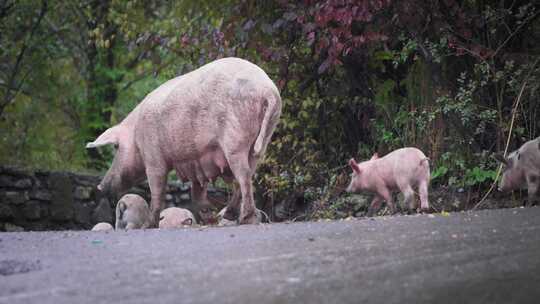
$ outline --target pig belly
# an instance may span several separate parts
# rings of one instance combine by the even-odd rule
[[[213,181],[218,177],[223,175],[227,177],[231,174],[228,164],[224,154],[221,149],[215,149],[202,154],[198,159],[193,160],[189,160],[175,166],[175,168],[177,175],[183,182],[189,181],[198,181],[200,184]]]

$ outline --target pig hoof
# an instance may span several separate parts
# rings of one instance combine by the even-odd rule
[[[227,208],[225,214],[224,212],[223,218],[230,221],[236,221],[238,218],[238,212],[232,208]]]
[[[429,213],[430,209],[429,207],[425,207],[420,209],[419,208],[418,213]]]
[[[256,213],[251,213],[250,215],[242,217],[239,222],[239,224],[257,224],[260,222],[255,214]]]

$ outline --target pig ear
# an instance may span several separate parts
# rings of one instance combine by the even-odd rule
[[[120,129],[119,125],[114,127],[110,128],[105,131],[93,142],[87,143],[86,148],[94,148],[102,146],[111,144],[116,145],[118,145],[120,134]]]
[[[359,169],[358,165],[354,159],[355,158],[351,158],[349,162],[349,164],[353,170],[354,171],[357,173],[360,173],[360,167]]]
[[[494,154],[493,157],[500,162],[506,165],[508,164],[508,160],[500,153],[496,153],[498,154]]]
[[[375,153],[374,153],[370,160],[374,160],[379,158],[379,156],[377,152]]]
[[[182,223],[182,225],[192,225],[193,222],[191,218],[187,218],[189,219],[185,219]]]

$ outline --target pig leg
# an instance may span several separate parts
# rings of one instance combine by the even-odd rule
[[[369,209],[368,207],[367,217],[371,217],[380,209],[383,198],[378,195],[375,195],[371,203]]]
[[[383,189],[379,191],[379,195],[385,200],[390,210],[391,215],[396,213],[396,209],[393,200],[392,195],[388,189]]]
[[[209,183],[205,182],[201,185],[198,181],[192,181],[191,192],[191,197],[195,205],[196,211],[202,222],[204,224],[210,223],[208,222],[214,218],[210,210],[211,204],[208,199],[207,194],[207,187]]]
[[[235,181],[233,184],[233,193],[231,198],[229,202],[228,203],[226,211],[223,217],[224,218],[231,221],[236,221],[238,218],[241,200],[241,193],[239,187]]]
[[[165,196],[166,180],[167,176],[166,174],[151,172],[147,172],[148,183],[150,188],[151,194],[151,217],[149,220],[149,227],[157,228],[159,223],[159,216],[164,206]]]
[[[428,181],[421,181],[419,184],[418,189],[420,198],[421,206],[421,210],[423,211],[427,211],[429,210],[428,193]]]
[[[245,154],[237,153],[229,161],[230,167],[240,187],[241,196],[242,196],[240,207],[240,211],[239,224],[253,224],[257,222],[252,185],[252,177],[254,170],[251,169],[249,165],[248,159]]]
[[[527,205],[528,207],[532,206],[537,199],[537,195],[540,195],[539,191],[540,177],[532,175],[527,177],[527,181],[528,199]]]
[[[414,191],[410,185],[406,185],[406,186],[401,189],[400,189],[404,196],[404,205],[406,205],[408,206],[410,211],[414,211],[415,209],[416,201],[415,203]]]
[[[196,181],[192,181],[191,192],[191,196],[192,200],[196,203],[203,209],[207,208],[211,205],[210,204],[207,197],[207,189],[208,183],[198,184],[200,183]]]

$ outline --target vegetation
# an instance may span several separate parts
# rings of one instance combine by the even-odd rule
[[[382,154],[403,146],[418,146],[432,161],[432,187],[468,188],[472,191],[483,191],[495,180],[497,165],[490,155],[504,149],[510,136],[510,150],[540,134],[538,97],[540,80],[540,6],[530,1],[451,0],[429,1],[418,0],[230,1],[99,0],[75,1],[1,0],[0,8],[0,163],[43,168],[100,171],[108,166],[112,154],[84,150],[84,143],[119,121],[148,93],[166,80],[189,71],[209,61],[226,56],[243,57],[261,66],[280,87],[284,104],[282,119],[258,176],[259,199],[268,203],[303,200],[320,209],[337,197],[329,192],[341,187],[348,170],[345,165],[349,158],[365,159],[375,152]]]

